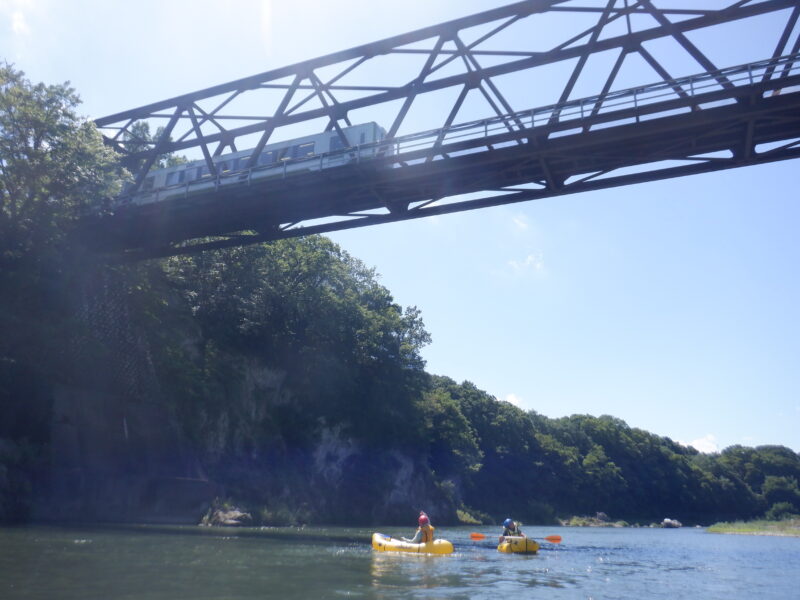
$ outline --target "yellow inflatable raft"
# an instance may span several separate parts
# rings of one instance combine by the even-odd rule
[[[498,545],[497,550],[504,553],[536,553],[539,548],[539,544],[532,539],[525,537],[507,536],[504,541]]]
[[[375,550],[433,554],[451,554],[454,550],[453,544],[447,540],[437,539],[431,542],[423,543],[410,543],[378,533],[374,533],[372,537],[372,546]]]

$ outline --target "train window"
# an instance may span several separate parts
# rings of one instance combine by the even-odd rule
[[[236,158],[234,170],[243,170],[247,168],[249,162],[250,156],[244,156],[237,159]]]
[[[282,148],[276,151],[278,161],[285,161],[290,160],[291,156],[289,152],[292,148],[286,147],[287,148]]]
[[[196,166],[188,169],[187,168],[184,172],[184,179],[187,183],[192,181],[197,178],[197,170]]]
[[[177,172],[171,172],[167,174],[166,180],[166,184],[167,186],[177,184],[178,182],[178,177],[179,173]]]
[[[153,189],[154,187],[154,176],[148,176],[150,177],[146,177],[143,183],[142,187],[142,191],[148,191]]]
[[[330,151],[334,151],[342,149],[348,146],[344,143],[343,143],[342,139],[337,133],[331,137]]]
[[[258,160],[258,165],[262,165],[261,166],[273,164],[275,161],[275,151],[266,151],[268,152],[263,152],[259,155]]]
[[[231,162],[226,160],[226,161],[219,162],[217,167],[219,172],[224,173],[229,172],[231,169]]]
[[[315,142],[309,142],[307,143],[301,144],[293,147],[292,150],[293,154],[293,158],[302,158],[314,155],[315,147]]]

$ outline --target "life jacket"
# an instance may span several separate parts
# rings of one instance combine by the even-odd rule
[[[434,537],[433,535],[434,527],[430,525],[419,526],[419,529],[422,533],[421,543],[425,543],[432,542]]]

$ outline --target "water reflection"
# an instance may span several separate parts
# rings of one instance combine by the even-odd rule
[[[383,552],[373,551],[371,567],[372,585],[374,589],[411,588],[431,589],[452,584],[453,575],[436,563],[452,560],[453,556],[439,556],[393,552]]]
[[[510,555],[498,553],[494,546],[476,545],[465,541],[456,545],[456,553],[448,556],[434,556],[373,551],[371,559],[371,572],[372,588],[380,598],[406,597],[440,597],[486,598],[511,593],[517,593],[537,587],[555,590],[574,586],[577,580],[573,575],[552,572],[547,559],[537,555]]]

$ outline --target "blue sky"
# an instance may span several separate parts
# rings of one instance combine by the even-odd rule
[[[710,451],[732,445],[784,444],[800,452],[800,245],[797,234],[800,212],[796,182],[800,164],[790,161],[338,233],[330,237],[376,270],[401,305],[418,305],[434,341],[424,352],[429,371],[472,382],[499,398],[551,417],[580,413],[615,415],[631,425]],[[0,0],[0,54],[34,81],[71,82],[81,95],[86,116],[99,117],[504,4],[482,0],[362,0],[224,1]],[[744,36],[734,29],[723,32],[704,49],[720,67],[764,57],[774,37],[766,20]],[[533,91],[510,81],[509,96],[531,95],[529,108],[551,101],[537,95],[569,74],[553,72]],[[425,129],[449,111],[430,105],[412,116],[406,132]],[[678,67],[678,53],[665,46],[661,59]],[[626,77],[656,81],[632,65]],[[585,96],[598,92],[588,80]],[[468,110],[480,118],[478,102]]]

